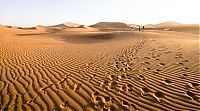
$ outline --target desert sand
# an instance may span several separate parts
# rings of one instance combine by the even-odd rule
[[[50,111],[54,110],[59,111],[91,111],[95,110],[102,111],[139,111],[152,110],[156,111],[179,110],[200,110],[200,70],[199,25],[164,24],[157,25],[148,25],[147,30],[141,31],[131,31],[128,25],[121,23],[113,23],[101,22],[89,27],[70,23],[61,24],[53,26],[40,26],[28,28],[23,28],[0,25],[0,110],[7,110],[12,111],[17,110]]]

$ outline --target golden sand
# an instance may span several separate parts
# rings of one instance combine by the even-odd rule
[[[190,31],[186,31],[182,30],[181,32],[157,30],[145,30],[144,32],[132,31],[98,31],[97,29],[88,27],[84,28],[59,29],[41,26],[29,29],[24,28],[8,27],[0,26],[0,110],[33,110],[37,111],[63,110],[68,111],[73,110],[82,111],[105,110],[114,111],[116,110],[121,111],[128,110],[132,111],[139,110],[164,110],[200,110],[200,65],[199,60],[200,56],[199,41],[199,35]]]

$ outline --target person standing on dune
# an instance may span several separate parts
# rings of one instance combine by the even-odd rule
[[[139,31],[141,31],[140,26],[139,27]]]

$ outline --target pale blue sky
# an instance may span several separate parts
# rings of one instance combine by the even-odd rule
[[[200,23],[200,14],[198,14],[200,9],[199,4],[200,4],[199,0],[0,0],[0,24],[6,25],[23,26],[48,25],[59,24],[59,23],[68,22],[68,21],[83,24],[89,25],[101,21],[118,21],[128,23],[142,24],[157,23],[167,21],[176,21],[186,23]]]

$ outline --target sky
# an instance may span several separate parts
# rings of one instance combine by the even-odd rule
[[[142,25],[147,24],[154,24],[167,21],[175,21],[183,23],[191,24],[196,23],[200,23],[200,16],[199,12],[200,8],[199,3],[200,5],[200,0],[0,0],[0,24],[6,25],[19,26],[25,26],[48,25],[53,25],[62,23],[67,22],[72,22],[80,24],[89,25],[94,24],[98,22],[104,21],[113,22],[123,22],[129,24],[138,24]]]

